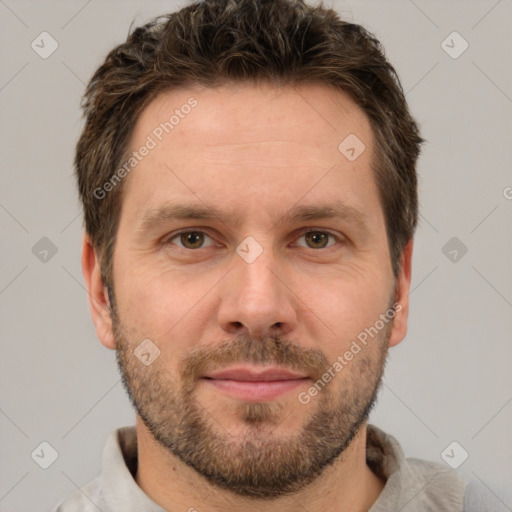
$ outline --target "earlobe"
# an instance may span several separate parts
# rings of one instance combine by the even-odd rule
[[[401,256],[401,260],[400,271],[396,281],[396,298],[395,302],[397,303],[393,325],[390,336],[389,343],[390,347],[395,346],[403,340],[407,332],[407,328],[409,309],[409,298],[411,279],[413,243],[413,242],[411,239],[405,246]]]
[[[82,269],[88,292],[88,298],[91,314],[96,330],[97,335],[101,343],[106,347],[111,349],[115,349],[115,342],[110,311],[110,299],[107,287],[103,281],[101,270],[96,253],[89,235],[85,232],[83,240],[82,253]]]

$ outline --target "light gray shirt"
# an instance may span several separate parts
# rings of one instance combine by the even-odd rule
[[[447,466],[432,462],[416,459],[406,458],[402,449],[396,439],[374,426],[367,425],[367,462],[374,473],[386,480],[385,488],[368,512],[498,512],[502,510],[484,502],[482,490],[469,485],[453,470]],[[135,426],[127,426],[114,430],[109,436],[104,449],[101,475],[69,496],[56,507],[53,512],[137,512],[167,512],[163,508],[150,499],[136,483],[135,478],[137,467],[137,440]]]

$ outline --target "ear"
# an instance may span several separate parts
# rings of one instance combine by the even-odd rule
[[[100,266],[91,240],[89,235],[86,232],[83,239],[82,254],[82,269],[86,284],[88,293],[88,298],[92,319],[95,325],[97,335],[101,343],[106,347],[111,349],[115,349],[115,343],[110,312],[110,303],[107,288],[103,282]]]
[[[400,264],[400,270],[396,284],[396,297],[395,302],[397,303],[395,315],[389,341],[389,347],[395,346],[403,340],[407,332],[407,328],[409,309],[409,296],[411,280],[412,255],[413,249],[413,243],[412,238],[405,246],[401,256]]]

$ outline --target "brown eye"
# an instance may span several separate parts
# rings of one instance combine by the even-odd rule
[[[329,239],[330,234],[328,233],[317,231],[311,231],[304,235],[307,242],[311,248],[322,248],[326,247]]]
[[[205,247],[204,244],[206,239],[211,239],[208,235],[201,231],[186,231],[179,233],[169,239],[169,242],[182,248],[191,250],[195,249],[199,249]],[[179,240],[179,243],[173,242],[175,240]]]
[[[180,239],[183,245],[188,248],[195,249],[200,247],[204,241],[204,237],[202,233],[198,232],[187,232],[189,233],[184,233],[180,235]]]

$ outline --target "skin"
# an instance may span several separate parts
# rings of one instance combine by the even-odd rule
[[[399,343],[406,335],[411,275],[412,241],[404,248],[398,278],[393,277],[383,212],[371,167],[374,142],[369,120],[346,94],[316,83],[293,88],[237,84],[211,89],[195,87],[163,93],[150,103],[136,123],[130,148],[139,148],[156,127],[193,96],[199,103],[137,166],[126,179],[113,263],[117,321],[110,314],[108,297],[89,235],[84,236],[82,263],[98,338],[105,347],[121,350],[124,367],[140,400],[146,399],[141,382],[159,384],[169,399],[179,397],[184,362],[195,350],[212,353],[237,341],[268,342],[270,335],[291,343],[299,355],[310,350],[331,366],[365,328],[372,327],[393,301],[401,305],[388,329],[384,329],[307,405],[300,403],[297,394],[308,390],[314,382],[310,380],[264,404],[265,413],[252,425],[243,414],[241,402],[204,381],[191,381],[193,397],[214,432],[238,447],[246,440],[277,445],[294,440],[317,411],[344,404],[353,397],[368,398],[380,379],[387,349]],[[135,480],[145,493],[166,510],[253,511],[296,511],[298,501],[307,511],[365,511],[375,502],[385,483],[370,470],[365,461],[366,421],[362,424],[346,449],[312,481],[289,494],[267,499],[245,496],[215,485],[159,443],[137,413],[136,418],[139,464]],[[229,213],[224,220],[172,220],[140,230],[144,211],[175,201],[198,205],[213,205]],[[296,205],[319,205],[339,200],[364,214],[366,230],[345,219],[318,219],[310,221],[281,221],[284,214]],[[160,349],[160,356],[150,366],[143,366],[130,354],[147,337]],[[338,144],[353,132],[367,147],[353,163],[338,151]],[[201,249],[188,249],[174,233],[185,228],[206,233]],[[249,264],[234,251],[249,236],[256,240],[263,252]],[[332,234],[325,248],[304,236],[307,230]],[[147,409],[162,419],[163,411],[147,400]],[[375,383],[363,376],[375,374]]]

